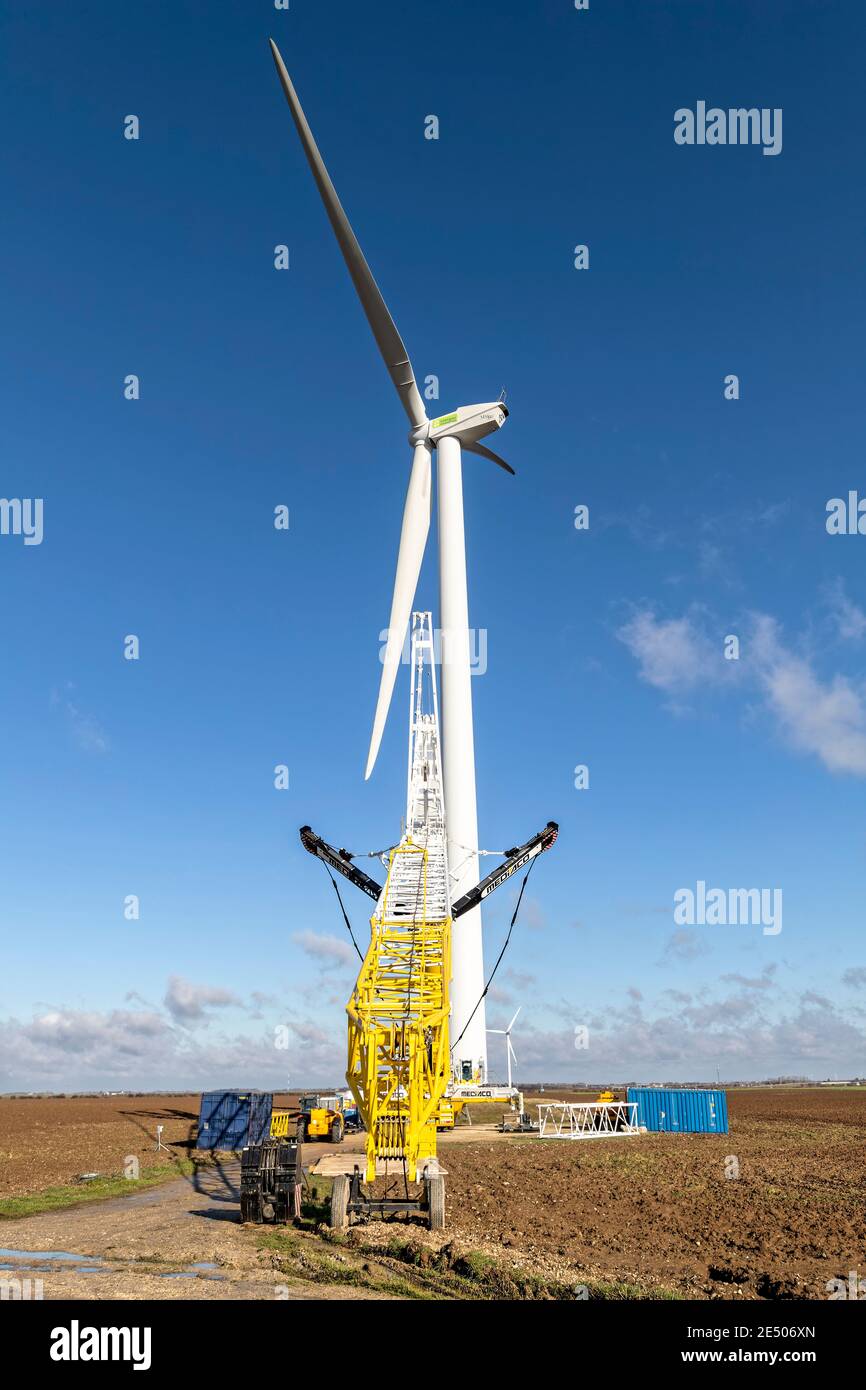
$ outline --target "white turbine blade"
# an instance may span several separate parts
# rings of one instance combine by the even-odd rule
[[[431,502],[431,452],[427,443],[416,445],[404,512],[386,649],[365,775],[369,780],[380,747],[410,617],[430,524]]]
[[[280,80],[308,162],[351,277],[371,327],[374,337],[411,423],[415,428],[425,424],[427,417],[417,386],[407,351],[368,265],[332,183],[276,44],[270,39],[270,46]]]
[[[515,471],[508,463],[492,450],[485,446],[477,442],[463,442],[462,447],[465,452],[470,452],[476,454],[496,463],[503,469],[513,476],[515,476]]]
[[[509,1037],[508,1044],[508,1049],[510,1053],[512,1059],[515,1063],[517,1060],[517,1058]]]
[[[508,1027],[506,1031],[510,1034],[512,1028],[521,1010],[522,1006],[519,1006]]]

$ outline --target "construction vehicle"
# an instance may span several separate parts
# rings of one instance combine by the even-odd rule
[[[528,1134],[537,1133],[539,1127],[537,1122],[533,1120],[529,1112],[525,1111],[522,1106],[511,1114],[504,1116],[499,1128],[502,1133]]]
[[[387,878],[382,888],[353,862],[350,852],[332,847],[305,825],[300,832],[302,846],[376,900],[369,945],[348,1005],[348,1081],[367,1135],[363,1165],[350,1154],[341,1168],[330,1159],[320,1170],[333,1176],[330,1225],[339,1230],[357,1216],[421,1212],[433,1230],[444,1227],[445,1175],[436,1155],[437,1128],[453,1126],[453,1117],[468,1102],[512,1099],[513,1088],[488,1085],[477,1075],[453,1073],[449,1034],[452,922],[555,842],[559,828],[554,821],[520,847],[507,851],[505,862],[455,902],[451,903],[441,763],[432,620],[430,613],[412,615],[409,773],[405,832],[399,844],[387,852]],[[373,1197],[363,1190],[381,1176],[400,1175],[406,1196]],[[410,1184],[422,1190],[410,1195]]]
[[[621,1104],[613,1089],[603,1089],[596,1097],[596,1104],[602,1104],[610,1108],[609,1112],[606,1116],[599,1111],[594,1117],[593,1127],[604,1131],[610,1125],[615,1133],[628,1128],[628,1111],[620,1108]]]
[[[299,1142],[322,1140],[337,1144],[341,1142],[346,1132],[358,1127],[356,1111],[346,1106],[345,1098],[339,1093],[324,1094],[310,1093],[300,1096],[301,1113],[297,1125],[297,1138]]]

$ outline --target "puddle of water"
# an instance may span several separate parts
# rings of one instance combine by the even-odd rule
[[[118,1271],[105,1267],[104,1263],[94,1262],[93,1258],[68,1252],[52,1251],[43,1252],[8,1249],[0,1249],[0,1257],[12,1257],[18,1262],[12,1263],[7,1259],[0,1264],[0,1270],[34,1273],[50,1272],[52,1265],[44,1261],[67,1261],[74,1267],[69,1272],[86,1275],[103,1275],[127,1271]],[[193,1279],[201,1277],[216,1281],[225,1282],[225,1276],[212,1274],[199,1275],[199,1271],[206,1271],[218,1268],[217,1262],[195,1262],[185,1271],[159,1273],[157,1277],[172,1279]]]
[[[64,1252],[36,1252],[1,1250],[0,1255],[13,1255],[19,1258],[17,1263],[6,1262],[0,1264],[0,1270],[39,1273],[50,1273],[53,1265],[44,1261],[61,1260],[71,1265],[68,1271],[77,1274],[102,1274],[111,1273],[111,1269],[106,1269],[103,1262],[90,1257]]]
[[[89,1258],[82,1255],[61,1251],[43,1251],[21,1250],[9,1248],[0,1248],[0,1258],[10,1258],[36,1260],[59,1260],[77,1262],[82,1262]]]

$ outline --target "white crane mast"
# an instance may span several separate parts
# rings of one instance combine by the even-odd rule
[[[435,675],[435,660],[432,614],[412,613],[410,656],[411,666],[409,741],[406,818],[404,840],[427,853],[423,902],[419,892],[419,861],[417,856],[401,855],[392,864],[388,889],[388,915],[413,920],[445,920],[451,916],[447,847],[439,732],[438,698]],[[377,907],[377,915],[382,916],[384,889]]]
[[[430,916],[448,917],[451,910],[439,722],[438,696],[435,672],[434,632],[431,613],[412,614],[409,755],[407,791],[406,833],[414,842],[427,848],[427,893]]]

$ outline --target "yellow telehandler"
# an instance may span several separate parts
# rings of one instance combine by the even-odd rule
[[[301,1096],[300,1101],[301,1114],[298,1120],[297,1135],[299,1142],[329,1141],[338,1145],[342,1140],[347,1128],[358,1128],[352,1121],[358,1115],[355,1107],[347,1107],[345,1097],[336,1093],[329,1094],[309,1093]]]

